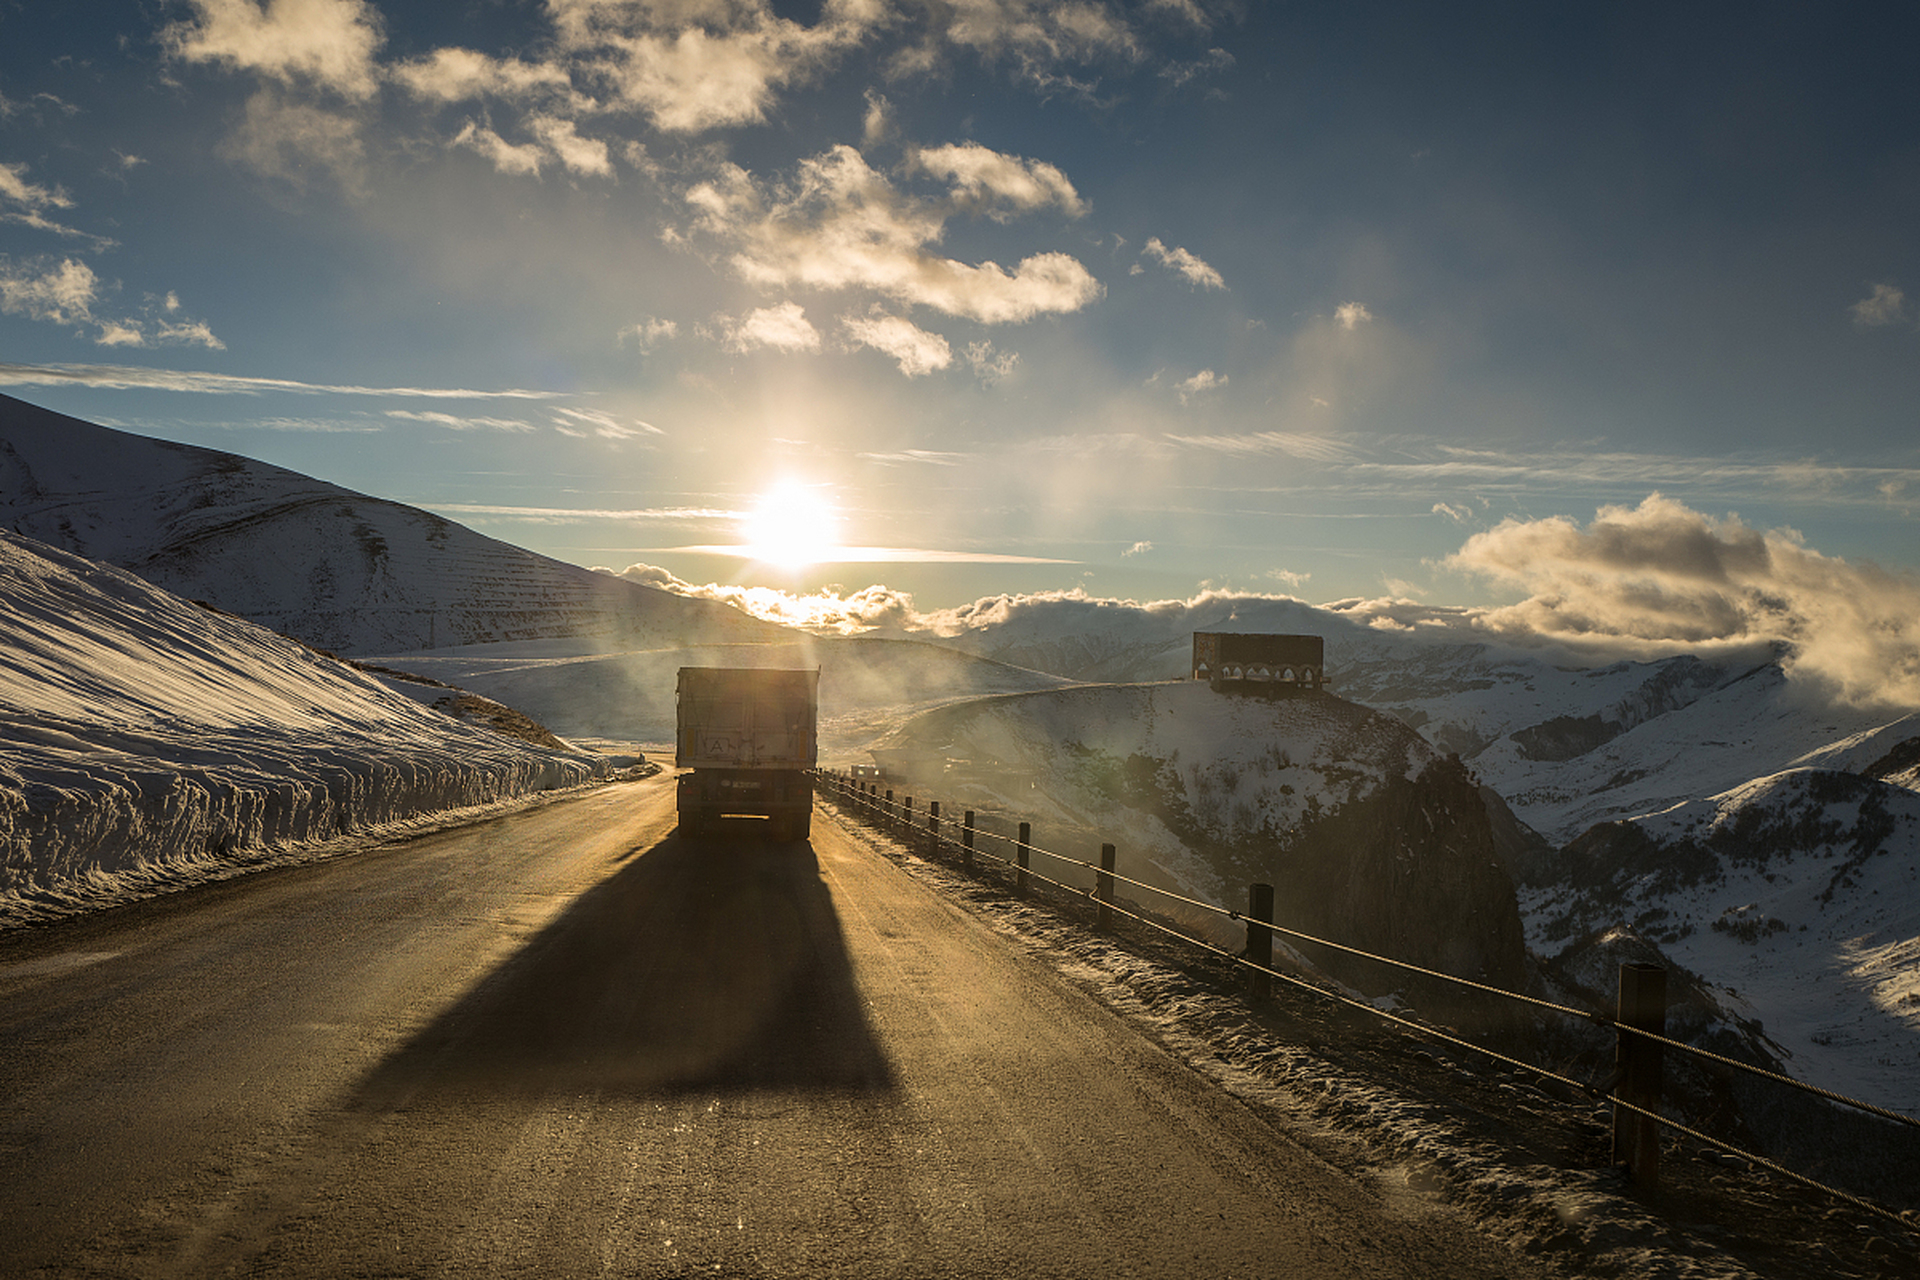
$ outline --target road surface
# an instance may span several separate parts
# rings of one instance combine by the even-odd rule
[[[256,875],[0,941],[0,1274],[29,1276],[1254,1277],[1531,1276],[1523,1263],[1441,1214],[1387,1204],[1311,1155],[1082,992],[818,814],[811,843],[691,842],[674,835],[671,779],[662,776],[329,863]]]

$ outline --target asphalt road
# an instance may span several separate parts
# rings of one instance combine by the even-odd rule
[[[378,1276],[1421,1277],[1526,1276],[1533,1270],[1443,1213],[1378,1196],[1320,1161],[1081,991],[818,814],[810,844],[683,840],[673,833],[671,778],[661,777],[327,864],[258,875],[0,941],[0,1273],[33,1276]]]

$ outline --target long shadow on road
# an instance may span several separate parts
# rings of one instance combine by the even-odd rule
[[[628,858],[621,870],[586,893],[523,949],[384,1063],[363,1083],[362,1102],[425,1101],[440,1091],[523,1093],[571,1089],[640,1093],[686,1090],[783,1090],[872,1091],[892,1088],[892,1072],[865,1016],[838,920],[812,849],[808,844],[686,839],[677,834]]]

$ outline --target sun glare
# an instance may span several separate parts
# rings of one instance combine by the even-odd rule
[[[816,488],[788,480],[763,494],[753,511],[742,522],[741,531],[746,552],[754,559],[790,568],[799,567],[831,559],[839,547],[837,535],[838,516],[832,505]]]

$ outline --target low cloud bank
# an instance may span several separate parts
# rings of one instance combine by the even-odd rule
[[[946,639],[990,631],[1071,634],[1123,625],[1143,637],[1175,638],[1189,629],[1260,627],[1297,610],[1297,626],[1402,633],[1415,640],[1488,643],[1555,651],[1570,663],[1595,664],[1689,652],[1711,657],[1784,652],[1787,674],[1821,696],[1859,706],[1920,707],[1920,578],[1820,554],[1791,529],[1754,530],[1735,516],[1711,517],[1654,493],[1636,507],[1604,506],[1586,526],[1570,518],[1510,519],[1473,536],[1436,566],[1522,597],[1502,605],[1440,606],[1403,598],[1347,599],[1314,606],[1293,597],[1207,589],[1187,599],[1144,602],[1093,597],[1079,589],[983,598],[956,608],[922,612],[908,593],[875,584],[848,595],[831,590],[804,596],[766,588],[690,584],[655,566],[634,565],[619,575],[679,594],[727,602],[757,617],[822,634],[917,633]]]
[[[696,585],[680,579],[664,568],[637,563],[621,571],[604,570],[624,579],[693,598],[725,602],[757,618],[821,634],[853,635],[877,631],[904,632],[930,630],[929,616],[915,610],[911,594],[875,584],[845,597],[831,590],[803,596],[772,588],[715,584]]]
[[[1474,627],[1511,640],[1543,637],[1556,640],[1676,649],[1733,642],[1769,642],[1788,647],[1787,672],[1848,703],[1920,706],[1920,578],[1822,555],[1791,529],[1755,530],[1731,515],[1718,520],[1654,493],[1635,508],[1604,506],[1584,529],[1566,517],[1504,522],[1470,538],[1445,564],[1527,594],[1517,604],[1474,612]]]

